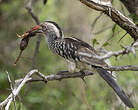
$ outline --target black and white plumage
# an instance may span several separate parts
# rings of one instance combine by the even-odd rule
[[[68,63],[68,68],[69,72],[74,72],[80,70],[78,71],[88,70],[93,71],[93,70],[97,71],[102,78],[112,87],[115,92],[120,98],[124,103],[127,106],[131,108],[133,108],[134,107],[129,98],[125,93],[121,87],[119,85],[112,77],[113,76],[102,67],[104,67],[109,66],[102,60],[97,59],[98,54],[97,53],[95,49],[85,42],[76,38],[71,37],[65,38],[64,37],[63,33],[59,26],[54,22],[50,21],[45,21],[45,22],[40,24],[40,29],[44,35],[45,35],[50,49],[56,54],[64,58]]]

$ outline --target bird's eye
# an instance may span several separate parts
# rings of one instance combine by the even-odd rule
[[[45,27],[42,23],[41,27],[44,28]]]
[[[41,24],[42,30],[47,30],[47,25]]]

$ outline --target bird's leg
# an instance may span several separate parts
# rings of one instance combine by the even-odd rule
[[[82,80],[85,84],[86,86],[86,82],[84,78],[85,78],[85,72],[82,70],[80,70],[81,75],[82,74],[81,78]]]

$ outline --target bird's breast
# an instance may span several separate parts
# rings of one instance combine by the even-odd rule
[[[53,50],[51,51],[62,57],[65,59],[74,61],[78,61],[79,59],[80,58],[76,55],[77,49],[74,47],[73,46],[71,43],[66,43],[63,41],[53,41],[55,42],[50,42],[48,43],[50,50]]]

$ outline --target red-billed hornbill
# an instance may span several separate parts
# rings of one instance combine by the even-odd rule
[[[72,37],[64,38],[63,32],[62,31],[58,25],[55,22],[51,21],[46,21],[38,25],[37,25],[34,31],[36,31],[36,33],[43,33],[46,37],[48,45],[51,51],[56,54],[62,57],[67,61],[68,65],[68,71],[72,73],[78,71],[82,71],[86,70],[95,71],[104,79],[120,98],[124,103],[127,106],[131,108],[135,108],[129,99],[129,98],[125,93],[124,91],[117,82],[113,79],[112,75],[103,68],[108,66],[104,61],[97,58],[98,55],[95,49],[85,42],[76,38]]]

